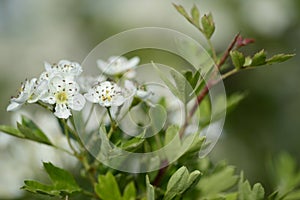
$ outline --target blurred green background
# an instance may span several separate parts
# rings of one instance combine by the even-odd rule
[[[256,38],[256,43],[250,46],[248,53],[253,53],[263,48],[271,55],[277,53],[296,53],[300,43],[300,0],[213,0],[184,1],[156,0],[84,0],[67,0],[63,1],[55,0],[26,0],[22,1],[12,0],[0,0],[0,89],[1,93],[0,106],[0,124],[10,124],[15,115],[5,112],[10,96],[16,94],[16,90],[24,79],[36,76],[43,70],[43,61],[54,63],[61,59],[66,59],[82,62],[85,57],[98,43],[115,34],[132,28],[152,26],[170,28],[186,34],[205,44],[204,38],[182,17],[176,12],[171,3],[183,4],[189,10],[195,2],[202,13],[212,11],[216,24],[216,32],[213,37],[213,41],[219,54],[223,51],[236,33],[240,31],[245,37]],[[225,160],[243,170],[252,183],[258,181],[268,188],[270,184],[266,166],[266,160],[282,151],[286,151],[293,155],[299,161],[300,123],[300,78],[299,55],[285,63],[244,72],[234,76],[225,81],[226,90],[228,94],[238,91],[248,91],[249,95],[227,118],[223,134],[213,151],[210,155],[214,161]],[[18,188],[22,186],[22,179],[38,177],[42,174],[41,161],[57,159],[57,152],[53,152],[49,155],[48,149],[39,145],[33,148],[32,143],[10,138],[0,134],[0,199],[22,198],[23,193]],[[71,166],[74,162],[70,160],[66,165]],[[37,156],[36,149],[43,149]]]

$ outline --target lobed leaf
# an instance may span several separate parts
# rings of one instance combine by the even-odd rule
[[[16,137],[23,138],[25,138],[24,134],[23,134],[17,129],[13,127],[4,125],[0,125],[0,131]]]
[[[25,185],[21,188],[30,192],[37,193],[46,194],[52,196],[60,196],[64,193],[71,194],[71,193],[81,191],[81,189],[76,182],[72,175],[67,171],[61,168],[55,167],[52,163],[48,162],[50,163],[43,163],[44,167],[52,182],[52,184],[50,185],[46,185],[35,181],[27,180],[24,181]]]
[[[266,54],[263,48],[262,50],[255,54],[252,59],[250,66],[256,66],[265,65],[266,63]]]
[[[111,199],[118,200],[122,200],[121,194],[119,188],[119,187],[115,178],[111,173],[112,172],[109,172],[105,175],[99,175],[98,178],[98,183],[96,184],[94,189],[99,198],[103,199],[104,200],[113,200]]]
[[[245,62],[245,56],[241,52],[234,50],[235,51],[231,51],[230,54],[232,62],[235,67],[235,68],[239,69],[243,67]]]
[[[129,182],[131,183],[127,184],[125,188],[123,194],[123,198],[121,199],[126,200],[136,200],[136,189],[134,183],[135,182]]]
[[[245,182],[243,179],[243,173],[241,173],[240,179],[238,187],[238,196],[240,200],[263,200],[264,198],[264,193],[265,195],[264,189],[260,183],[256,183],[253,187],[253,189],[251,189],[250,183],[246,180]]]
[[[278,54],[276,55],[275,55],[272,57],[266,60],[266,64],[270,65],[280,63],[290,59],[291,58],[295,56],[295,54]]]
[[[150,183],[148,175],[146,175],[146,188],[147,192],[146,194],[147,198],[145,199],[150,200],[155,200],[155,192],[154,188]]]

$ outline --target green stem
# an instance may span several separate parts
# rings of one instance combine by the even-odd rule
[[[110,107],[107,107],[108,116],[109,116],[111,123],[110,131],[109,132],[107,137],[109,138],[107,139],[110,139],[116,127],[116,123],[114,119],[113,119],[110,111]]]
[[[68,151],[68,150],[58,146],[53,145],[54,148],[58,150],[62,151],[68,154],[68,155],[76,157],[72,152]]]
[[[235,68],[226,73],[221,76],[222,78],[222,80],[224,80],[230,76],[234,74],[235,74],[240,71],[239,69]]]
[[[218,60],[216,52],[214,47],[210,39],[207,38],[207,41],[210,48],[211,49],[214,62],[216,65],[218,62]]]
[[[182,138],[187,127],[189,123],[192,118],[198,107],[201,103],[205,97],[208,93],[210,88],[217,84],[220,81],[234,74],[240,70],[234,69],[231,71],[230,71],[222,76],[221,79],[215,81],[213,76],[207,84],[198,95],[195,103],[190,111],[190,112],[184,123],[184,124],[180,130],[179,133],[180,138]],[[234,38],[227,48],[220,60],[221,61],[217,62],[216,61],[217,69],[215,70],[218,70],[224,65],[230,54],[230,51],[234,48],[238,38],[240,34],[238,34],[240,33],[236,34]],[[213,47],[212,44],[209,39],[207,39],[211,47]],[[215,71],[216,72],[212,75],[215,76],[217,73],[217,71]],[[212,51],[214,52],[213,48]]]
[[[84,154],[83,156],[78,159],[81,161],[81,162],[84,168],[87,173],[89,179],[93,186],[96,184],[95,176],[94,175],[94,171],[90,164],[89,163],[87,158]]]
[[[79,154],[72,144],[69,133],[68,126],[66,122],[66,120],[61,119],[60,121],[62,122],[64,130],[64,132],[66,136],[68,144],[72,150],[74,154],[74,155],[78,155]]]
[[[52,112],[53,112],[53,107],[47,104],[42,102],[43,101],[37,101],[37,104],[46,109]]]

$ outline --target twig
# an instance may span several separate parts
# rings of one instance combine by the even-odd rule
[[[212,87],[222,80],[222,78],[219,80],[215,80],[214,77],[212,77],[197,97],[196,101],[191,110],[182,127],[179,132],[180,139],[181,138],[182,138],[184,134],[185,130],[188,125],[190,121],[194,115],[198,107],[208,93],[211,87]],[[216,67],[217,67],[216,72],[219,70],[226,61],[230,54],[230,52],[234,47],[240,34],[236,34],[233,40],[229,45],[223,55]]]

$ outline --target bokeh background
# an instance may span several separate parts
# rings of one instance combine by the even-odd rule
[[[240,31],[245,37],[251,37],[256,39],[256,43],[250,46],[248,52],[252,53],[263,48],[271,55],[277,53],[296,53],[300,45],[300,0],[213,0],[184,1],[174,0],[87,0],[83,1],[75,0],[41,0],[0,0],[0,6],[0,110],[0,124],[11,124],[17,118],[17,114],[7,113],[6,109],[10,96],[16,94],[16,90],[24,79],[36,76],[43,70],[43,61],[54,63],[61,59],[67,59],[82,62],[88,53],[100,42],[112,35],[133,28],[150,26],[170,28],[185,33],[205,45],[204,39],[184,18],[180,16],[172,6],[172,2],[182,4],[188,9],[195,3],[203,13],[212,11],[216,24],[216,32],[213,37],[213,41],[219,54],[223,51],[236,33]],[[268,189],[270,185],[266,160],[282,151],[287,151],[299,161],[300,123],[300,78],[299,55],[285,63],[244,72],[234,76],[225,81],[226,90],[228,94],[238,91],[247,91],[249,95],[234,111],[227,116],[224,132],[211,155],[214,162],[225,160],[230,164],[236,165],[238,170],[243,169],[247,178],[253,183],[259,181]],[[57,164],[72,168],[75,161],[44,146],[24,141],[0,134],[0,199],[25,199],[24,194],[19,189],[22,185],[23,179],[34,178],[42,176],[41,161],[51,161]],[[51,121],[35,114],[34,118],[43,124],[43,129],[53,133],[57,132]],[[60,142],[60,136],[53,134],[52,138]],[[28,109],[24,109],[23,113],[28,113]]]

